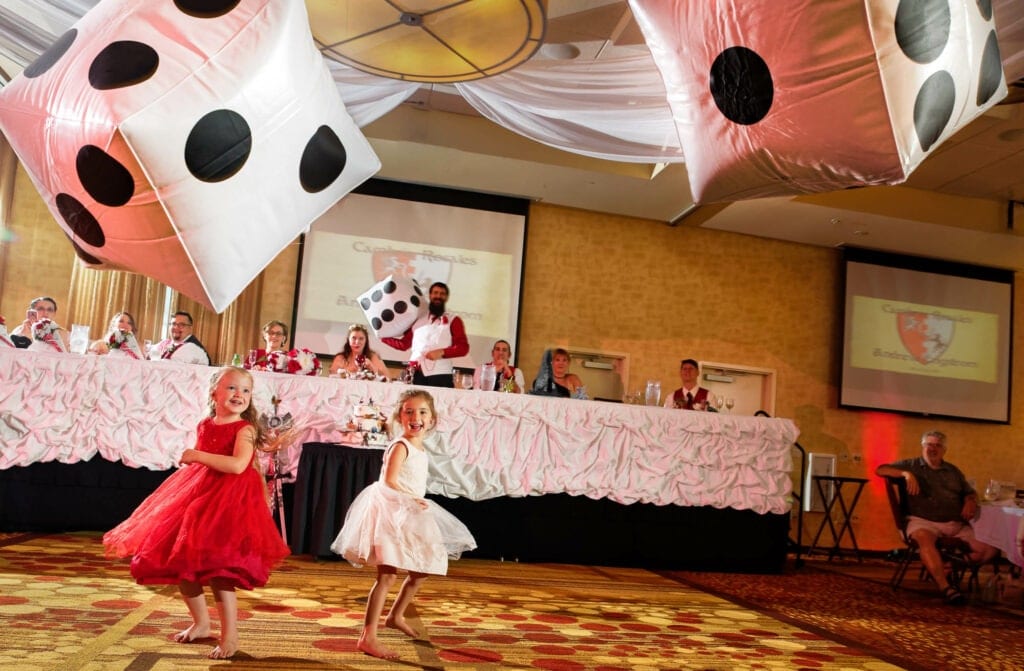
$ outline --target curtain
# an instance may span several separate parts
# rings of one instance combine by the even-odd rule
[[[231,363],[232,356],[237,353],[244,359],[250,348],[262,347],[261,343],[251,341],[252,334],[260,332],[259,318],[263,284],[263,272],[235,299],[235,301],[219,315],[197,302],[175,292],[172,300],[173,310],[182,310],[190,313],[193,317],[194,335],[201,341],[211,357],[211,364],[217,366]]]
[[[163,338],[166,331],[163,312],[166,285],[144,276],[124,271],[93,270],[75,260],[72,271],[67,314],[61,323],[68,329],[72,323],[90,325],[90,338],[94,340],[103,337],[106,333],[112,317],[123,310],[134,317],[138,331],[137,336],[141,346],[144,340],[158,341]]]

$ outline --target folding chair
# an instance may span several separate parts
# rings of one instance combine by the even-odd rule
[[[889,583],[894,590],[899,587],[912,563],[920,560],[919,548],[916,542],[907,533],[909,514],[907,503],[906,481],[902,478],[885,476],[887,496],[895,522],[905,545],[905,550]],[[972,591],[978,588],[978,565],[969,561],[970,547],[965,541],[954,538],[940,538],[936,544],[945,565],[949,567],[949,583],[959,591],[965,574],[969,574],[968,589]],[[921,579],[931,579],[922,563],[920,569]]]

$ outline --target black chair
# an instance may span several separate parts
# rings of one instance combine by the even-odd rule
[[[919,546],[907,533],[907,526],[909,519],[907,500],[906,481],[898,477],[885,477],[887,496],[895,522],[905,545],[904,551],[898,560],[896,568],[889,584],[895,589],[900,586],[912,563],[920,561]],[[949,568],[949,583],[959,591],[964,576],[968,574],[968,590],[973,591],[978,589],[978,575],[979,565],[971,562],[969,558],[971,549],[967,542],[954,538],[940,538],[936,544],[944,563]],[[922,563],[920,569],[921,579],[931,579]]]

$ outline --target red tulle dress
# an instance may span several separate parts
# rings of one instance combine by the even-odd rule
[[[246,468],[241,474],[227,474],[196,463],[185,466],[171,475],[122,523],[103,536],[107,556],[132,557],[130,571],[139,584],[175,584],[185,580],[207,585],[213,578],[224,578],[243,590],[262,586],[267,582],[270,570],[289,554],[289,548],[282,540],[269,510],[265,479],[255,467]],[[218,426],[208,417],[199,424],[196,450],[223,455],[232,455],[236,436],[249,423],[244,420]]]

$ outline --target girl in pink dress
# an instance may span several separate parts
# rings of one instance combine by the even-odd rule
[[[408,573],[384,623],[415,638],[419,633],[403,618],[427,574],[446,575],[449,557],[458,558],[463,551],[475,548],[476,544],[470,532],[459,520],[432,501],[425,499],[428,461],[423,444],[425,435],[437,424],[432,395],[422,389],[411,389],[400,397],[392,424],[401,424],[402,435],[386,449],[380,479],[363,490],[349,507],[343,526],[331,549],[357,566],[368,565],[377,566],[377,578],[368,597],[362,631],[357,644],[358,649],[369,655],[394,660],[398,655],[380,644],[377,637],[378,624],[389,592],[400,568]]]
[[[271,569],[290,553],[271,518],[264,476],[258,471],[255,453],[265,438],[258,427],[256,409],[251,405],[252,375],[246,370],[226,366],[212,376],[210,392],[211,415],[198,424],[196,448],[184,450],[179,462],[185,466],[170,476],[123,522],[103,536],[108,556],[131,557],[130,571],[139,584],[177,584],[194,623],[174,636],[176,641],[185,643],[210,636],[211,624],[203,588],[210,585],[222,626],[218,644],[208,656],[214,659],[230,658],[238,649],[236,588],[251,589],[265,585]]]

